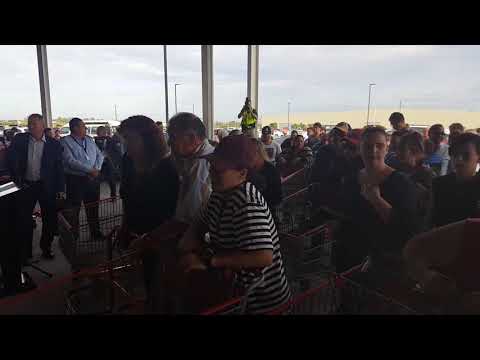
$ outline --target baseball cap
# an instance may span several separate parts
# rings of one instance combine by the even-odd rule
[[[203,157],[210,161],[215,161],[215,166],[219,172],[229,169],[246,169],[250,170],[254,165],[257,150],[250,138],[242,134],[243,135],[229,136],[225,137],[215,149],[214,152]]]
[[[272,133],[272,128],[271,130],[270,126],[264,126],[262,129],[262,134],[269,135],[273,134]]]
[[[337,124],[332,130],[334,129],[338,130],[342,134],[345,136],[348,134],[349,130],[349,129],[346,123],[339,123],[341,124]]]
[[[405,122],[405,119],[403,114],[399,112],[394,112],[390,115],[389,120],[391,122]]]

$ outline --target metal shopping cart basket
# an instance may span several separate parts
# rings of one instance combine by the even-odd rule
[[[273,210],[278,232],[291,233],[303,225],[302,224],[309,220],[311,211],[311,204],[308,199],[308,188],[304,188],[284,198],[280,205]]]
[[[294,294],[315,286],[320,281],[324,280],[334,269],[334,253],[333,248],[334,244],[334,240],[330,235],[331,223],[325,223],[313,232],[302,235],[280,233],[280,247],[287,278]]]
[[[328,273],[334,271],[334,247],[335,243],[334,234],[339,222],[339,216],[325,208],[313,208],[311,194],[313,184],[287,197],[276,210],[276,223],[280,238],[280,246],[288,278],[292,287],[293,292],[306,289],[314,285]]]
[[[114,231],[121,225],[123,213],[123,207],[121,198],[110,198],[76,208],[65,209],[59,212],[59,225],[60,247],[67,260],[70,264],[73,271],[77,271],[82,268],[102,263],[108,258],[107,253],[107,242],[111,238]]]
[[[292,233],[300,235],[313,231],[326,222],[332,220],[338,220],[340,215],[330,211],[326,211],[327,207],[314,206],[313,191],[319,184],[311,184],[291,194],[283,199],[282,203],[273,210],[275,221],[276,219],[277,230],[282,233]]]
[[[144,244],[139,247],[122,250],[118,239],[119,231],[118,227],[111,232],[106,244],[107,261],[92,268],[84,269],[76,275],[76,280],[72,289],[68,289],[65,293],[65,299],[68,314],[144,314],[151,310],[146,302],[146,292],[143,274],[143,255],[145,251],[150,251],[160,246],[160,262],[172,252],[171,248],[178,236],[184,232],[185,224],[168,224],[168,229],[164,229],[161,238],[156,237],[153,232],[140,235],[131,233],[132,243],[138,240]]]
[[[287,197],[306,187],[307,187],[307,179],[306,177],[307,169],[303,168],[283,178],[282,177],[282,182],[281,180],[283,196]]]
[[[343,274],[331,273],[328,278],[322,281],[319,285],[293,297],[290,303],[276,309],[268,314],[271,315],[279,315],[285,313],[288,307],[288,313],[296,315],[337,315],[354,314],[413,315],[419,313],[413,308],[403,303],[396,299],[385,294],[380,291],[369,288],[349,278],[348,274],[359,270],[358,266],[353,269]]]
[[[71,288],[65,291],[65,296],[66,312],[71,315],[84,314],[100,314],[143,313],[143,307],[145,303],[145,293],[141,276],[142,270],[140,251],[129,251],[116,258],[89,269],[84,269],[79,273],[75,274],[75,280],[72,284]]]

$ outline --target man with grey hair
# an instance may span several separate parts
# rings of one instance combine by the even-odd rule
[[[52,259],[54,255],[51,250],[51,246],[57,226],[56,207],[56,198],[64,192],[64,172],[62,160],[62,147],[57,140],[44,135],[44,122],[41,114],[33,114],[28,117],[28,133],[18,133],[14,138],[10,149],[11,153],[9,162],[10,172],[15,182],[21,185],[24,189],[19,197],[19,202],[18,206],[20,230],[19,238],[24,245],[24,260],[32,256],[32,238],[33,234],[32,213],[38,200],[42,215],[42,234],[40,242],[43,258]]]
[[[172,158],[176,166],[180,179],[180,188],[175,219],[179,221],[190,224],[196,217],[201,207],[209,198],[211,191],[211,182],[209,174],[209,166],[207,161],[204,157],[213,152],[214,148],[208,141],[204,124],[197,116],[191,113],[178,113],[170,119],[168,127],[169,142],[172,152]]]

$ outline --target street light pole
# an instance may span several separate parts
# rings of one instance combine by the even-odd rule
[[[115,110],[115,121],[118,121],[117,116],[117,106],[116,103],[114,106]]]
[[[288,128],[290,131],[290,104],[292,103],[288,102],[288,113],[287,118],[288,124]]]
[[[369,96],[368,101],[367,118],[367,127],[369,124],[369,116],[370,108],[371,94],[371,90],[372,86],[374,86],[377,84],[372,83],[370,84],[369,85]]]
[[[400,100],[399,108],[399,112],[401,112],[402,108],[402,100]]]
[[[175,112],[178,113],[177,108],[177,86],[182,84],[176,83],[175,84]]]
[[[168,81],[167,62],[167,46],[165,45],[163,46],[164,54],[164,72],[165,100],[166,121],[167,126],[168,124],[169,118],[168,99]]]
[[[193,108],[192,113],[195,113],[195,108],[193,103],[192,108]]]

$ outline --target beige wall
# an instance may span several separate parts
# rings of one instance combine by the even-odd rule
[[[441,123],[446,127],[454,122],[461,122],[467,129],[474,128],[480,128],[480,112],[469,112],[455,111],[403,109],[402,111],[405,116],[407,122],[411,125],[432,125],[436,123]],[[367,114],[366,111],[332,112],[300,113],[295,113],[290,115],[290,123],[300,123],[311,124],[318,121],[323,124],[335,124],[342,121],[346,121],[354,128],[360,128],[366,125]],[[370,116],[370,124],[374,119],[376,124],[382,125],[388,128],[390,127],[388,120],[390,114],[399,109],[376,109],[376,111],[371,111]],[[261,118],[261,122],[266,125],[273,122],[281,124],[287,124],[287,114],[280,114],[278,115],[266,115]]]

